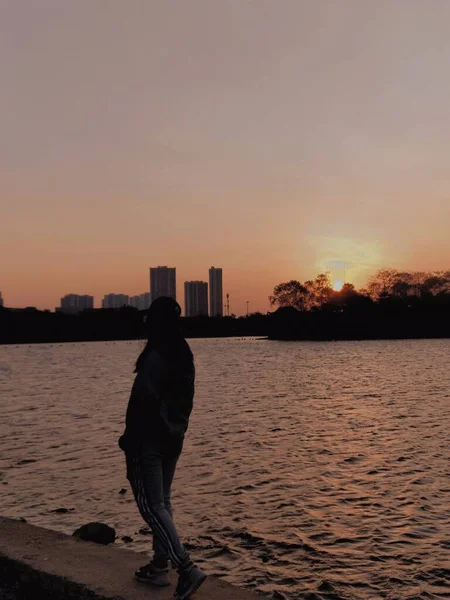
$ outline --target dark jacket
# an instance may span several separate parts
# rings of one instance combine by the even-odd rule
[[[168,359],[156,350],[152,350],[146,358],[143,366],[136,375],[133,385],[126,414],[126,424],[125,431],[119,441],[120,448],[130,455],[140,450],[143,441],[151,441],[163,450],[181,452],[184,436],[188,427],[189,419],[193,406],[195,379],[195,369],[193,363],[187,366],[171,365]]]

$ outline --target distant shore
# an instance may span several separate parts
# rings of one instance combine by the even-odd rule
[[[145,339],[144,315],[135,309],[126,307],[118,310],[88,310],[77,314],[53,313],[49,311],[40,311],[33,308],[17,310],[4,308],[0,310],[0,344],[23,344],[134,340]],[[235,337],[268,337],[268,316],[257,314],[247,318],[227,317],[216,318],[202,317],[181,319],[183,333],[188,338],[212,338]]]
[[[183,332],[187,339],[210,338],[257,337],[283,341],[320,341],[386,339],[421,339],[450,338],[450,311],[413,310],[407,311],[387,310],[377,307],[369,311],[316,312],[312,311],[298,311],[292,308],[283,308],[266,315],[257,313],[246,317],[200,318],[185,318],[181,320]],[[12,310],[2,308],[0,312],[0,344],[19,344],[143,340],[145,335],[142,313],[133,309],[85,311],[79,314],[53,313],[34,309]]]
[[[375,310],[369,313],[356,313],[344,312],[340,313],[302,312],[292,311],[288,309],[274,314],[267,337],[272,340],[297,341],[305,340],[325,341],[407,339],[435,339],[450,338],[450,314],[437,312],[393,312]]]

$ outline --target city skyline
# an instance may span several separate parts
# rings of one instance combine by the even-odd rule
[[[135,296],[148,288],[148,264],[177,264],[177,297],[183,298],[183,280],[204,280],[203,263],[220,264],[226,272],[226,291],[231,295],[232,313],[245,314],[247,300],[254,311],[266,312],[273,287],[282,281],[311,279],[330,263],[351,265],[342,270],[350,282],[361,288],[373,272],[384,267],[418,271],[447,269],[450,262],[449,100],[450,82],[444,75],[450,59],[450,3],[446,0],[395,2],[391,0],[346,0],[339,3],[303,0],[213,3],[206,0],[179,1],[174,11],[169,3],[110,0],[106,11],[103,4],[49,0],[32,3],[3,0],[0,10],[1,144],[0,286],[7,306],[54,309],[65,291],[86,291],[98,299],[114,288]]]
[[[129,306],[142,310],[147,309],[153,300],[161,296],[168,296],[177,299],[176,267],[159,266],[149,268],[150,276],[150,292],[133,295],[121,293],[108,293],[103,295],[100,306],[95,306],[95,298],[91,295],[70,293],[61,298],[60,306],[56,307],[56,311],[70,311],[96,308],[113,309]],[[210,267],[209,272],[209,287],[207,282],[196,280],[184,281],[184,300],[180,302],[184,308],[183,312],[187,316],[206,316],[210,314],[216,316],[223,316],[224,312],[223,281],[223,268]],[[230,296],[227,295],[227,303]]]

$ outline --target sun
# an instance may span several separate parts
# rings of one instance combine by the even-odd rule
[[[344,285],[344,282],[341,280],[335,280],[333,283],[333,290],[337,292],[340,292],[342,289]]]

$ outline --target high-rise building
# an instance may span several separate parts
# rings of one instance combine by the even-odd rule
[[[84,310],[94,309],[94,297],[89,295],[68,294],[61,298],[60,303],[60,307],[56,308],[57,312],[80,312]]]
[[[162,266],[163,267],[150,268],[150,293],[153,301],[162,296],[170,297],[176,300],[176,268],[172,267]]]
[[[137,309],[140,310],[139,305],[140,307],[140,296],[138,295],[136,296],[130,296],[129,299],[129,306]]]
[[[184,286],[185,290],[185,314],[187,317],[206,316],[208,315],[208,285],[206,282],[196,281],[191,281],[189,282],[185,282]]]
[[[102,308],[107,309],[117,309],[129,305],[129,299],[128,295],[122,294],[114,294],[110,293],[110,294],[105,295],[102,301]]]
[[[146,310],[150,307],[151,301],[151,294],[147,292],[139,295],[133,296],[129,298],[129,305],[135,308],[140,311]]]
[[[0,307],[3,307],[4,305],[4,301],[2,296],[2,292],[0,290]]]
[[[82,310],[92,310],[94,307],[94,297],[89,295],[81,295],[79,298],[79,308]]]
[[[152,300],[151,293],[147,292],[145,293],[140,294],[140,310],[148,310],[151,304]]]
[[[223,272],[221,268],[211,267],[209,271],[209,287],[210,305],[210,309],[209,313],[211,317],[223,316],[223,285],[222,281],[223,277]]]

